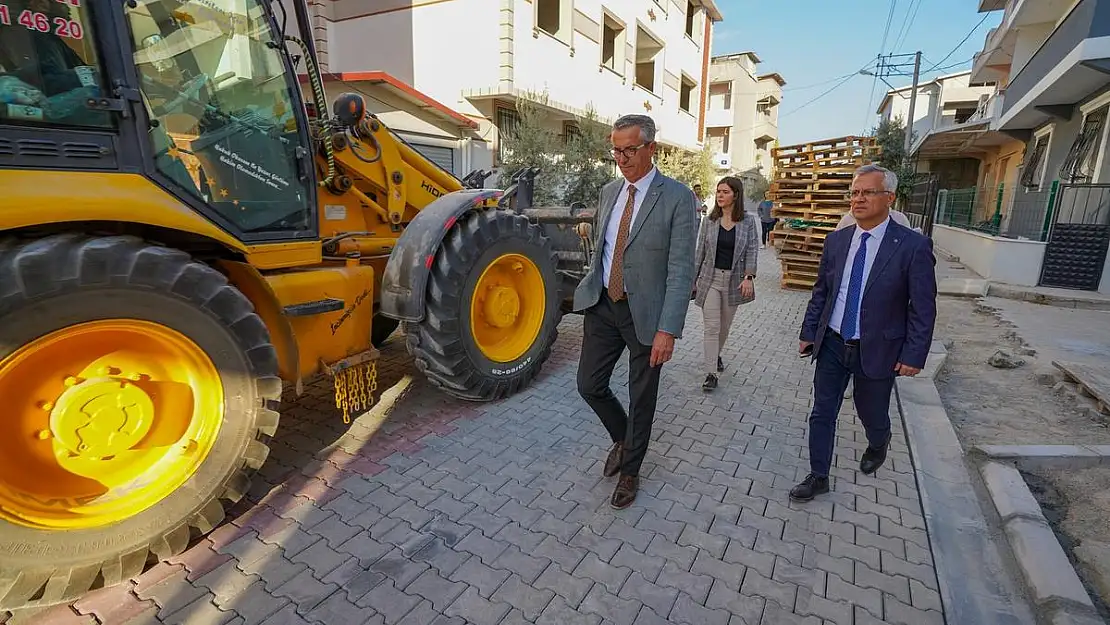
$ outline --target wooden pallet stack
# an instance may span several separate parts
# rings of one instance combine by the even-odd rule
[[[779,220],[772,234],[782,265],[781,288],[807,290],[812,288],[816,279],[825,236],[834,230],[837,224],[850,207],[848,197],[853,173],[857,168],[874,160],[881,150],[873,137],[848,136],[802,144],[778,147],[772,150],[774,169],[768,197],[774,204],[771,215]]]

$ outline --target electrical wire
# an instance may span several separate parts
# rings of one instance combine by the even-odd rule
[[[886,47],[886,45],[890,31],[894,14],[899,0],[893,0],[888,15],[881,45],[880,46],[880,55]]]
[[[924,71],[924,73],[932,72],[949,59],[963,44],[967,42],[970,38],[986,20],[991,14],[986,12],[983,17],[951,51],[932,67]]]
[[[848,82],[854,77],[860,74],[858,73],[869,66],[865,66],[853,74],[848,75],[835,85],[829,89],[816,96],[800,106],[796,108],[778,115],[780,120],[784,117],[788,116],[805,108],[818,101],[831,93]]]
[[[911,31],[922,3],[922,0],[911,0],[911,5],[907,9],[907,16],[903,23],[903,26],[895,40],[892,49],[898,49],[905,41]]]
[[[881,71],[881,68],[877,66],[871,81],[871,88],[865,112],[865,117],[862,132],[866,132],[869,125],[869,121],[871,117],[871,108],[875,92]],[[877,63],[881,63],[881,54],[877,59]]]
[[[859,73],[859,70],[853,72],[826,80],[821,82],[798,87],[788,88],[783,89],[782,92],[793,91],[798,91],[810,89],[816,87],[823,86],[854,75]],[[871,65],[870,63],[862,69],[867,69]]]

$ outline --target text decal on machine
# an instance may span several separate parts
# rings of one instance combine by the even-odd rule
[[[62,17],[56,17],[52,19],[45,13],[25,9],[14,17],[14,22],[28,29],[44,33],[52,33],[56,36],[78,40],[83,39],[83,28],[80,22]],[[0,3],[0,25],[9,26],[13,25],[13,16],[7,4]],[[80,7],[81,0],[56,0],[60,3],[75,7]]]

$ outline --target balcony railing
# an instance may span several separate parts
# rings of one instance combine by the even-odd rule
[[[988,98],[980,102],[976,110],[967,121],[966,123],[977,123],[992,120],[1001,109],[1001,101],[1003,98],[1003,93],[995,93]]]

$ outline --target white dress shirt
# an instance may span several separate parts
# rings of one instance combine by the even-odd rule
[[[877,254],[891,218],[889,214],[886,219],[869,231],[865,231],[857,225],[852,240],[845,263],[843,275],[829,322],[829,327],[839,334],[842,326],[855,256],[859,248],[863,233],[867,232],[871,235],[868,239],[861,285],[865,288]],[[860,326],[858,317],[857,319],[855,336],[843,336],[845,340],[858,339]],[[857,310],[861,310],[863,302]]]
[[[635,183],[630,183],[626,179],[616,199],[606,229],[602,254],[604,284],[608,287],[614,251],[620,225],[628,198],[628,186],[636,186],[636,192],[629,232],[630,234],[640,209],[658,170],[653,166],[649,172]]]

